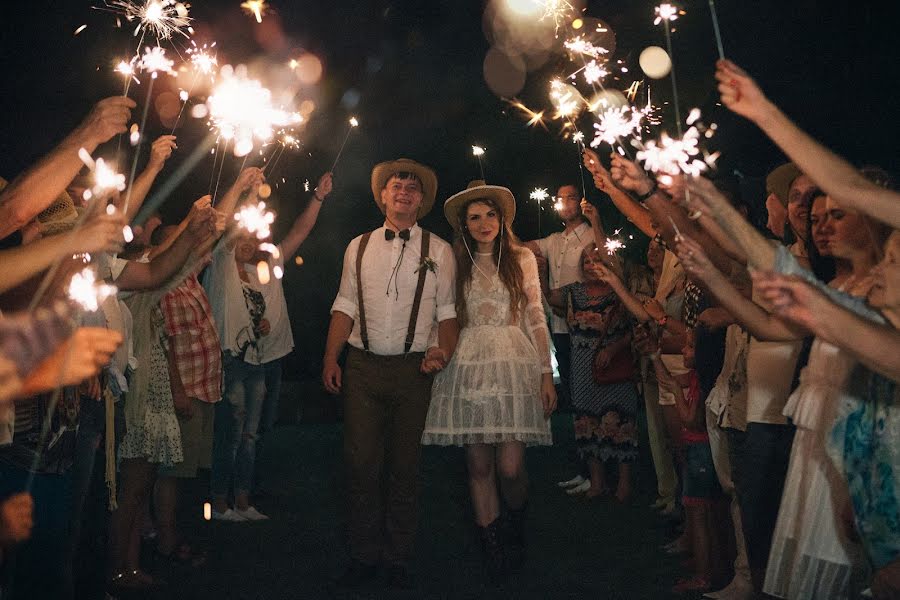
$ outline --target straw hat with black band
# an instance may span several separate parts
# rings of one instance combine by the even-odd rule
[[[417,213],[417,218],[420,219],[429,213],[433,206],[437,189],[437,177],[435,172],[429,167],[407,158],[401,158],[394,160],[380,163],[373,168],[371,176],[371,186],[375,201],[382,213],[386,213],[386,208],[381,198],[381,194],[391,177],[399,173],[412,173],[420,180],[423,190],[423,199]]]
[[[507,225],[511,226],[515,216],[516,208],[515,198],[510,190],[505,187],[485,184],[484,180],[475,180],[470,182],[466,189],[451,196],[444,202],[444,212],[446,218],[455,231],[460,231],[460,210],[470,200],[486,199],[492,200],[501,208]]]

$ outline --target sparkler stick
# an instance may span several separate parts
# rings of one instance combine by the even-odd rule
[[[723,46],[719,24],[714,0],[708,0],[708,2],[711,14],[719,58],[724,60],[725,56]]]
[[[345,146],[354,128],[358,127],[359,123],[355,116],[349,119],[349,127],[346,134],[338,153],[332,166],[331,171],[334,172],[342,153]]]
[[[473,155],[477,158],[478,163],[482,181],[486,181],[483,167],[482,158],[486,150],[482,147],[477,145],[472,145],[472,151]]]
[[[215,189],[212,196],[211,202],[211,206],[215,207],[215,203],[217,196],[217,192],[219,185],[221,177],[222,171],[227,154],[228,144],[230,140],[226,139],[225,145],[222,153],[223,155],[222,160],[220,164],[219,171],[216,180]]]
[[[676,69],[672,47],[669,22],[677,19],[679,14],[677,8],[671,4],[665,3],[655,7],[656,15],[655,24],[662,23],[664,30],[668,54],[671,62],[670,76],[673,92],[673,106],[675,113],[678,136],[682,136],[681,116],[678,95],[677,81],[675,71]]]
[[[541,218],[541,214],[543,210],[543,201],[549,197],[548,189],[544,188],[535,188],[530,195],[530,199],[537,201],[538,211],[538,221],[539,237],[542,237]]]

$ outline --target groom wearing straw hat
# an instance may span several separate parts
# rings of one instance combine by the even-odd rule
[[[353,239],[346,250],[340,287],[334,303],[323,363],[323,382],[328,392],[344,395],[344,458],[346,463],[351,564],[337,585],[354,588],[375,578],[379,562],[386,566],[391,587],[411,588],[408,566],[416,534],[420,442],[430,399],[433,372],[444,366],[455,346],[458,331],[454,299],[455,263],[450,245],[417,225],[417,220],[431,211],[438,183],[433,170],[407,158],[381,163],[372,170],[371,183],[374,200],[386,218],[382,227]],[[350,345],[343,371],[337,360],[346,343]]]

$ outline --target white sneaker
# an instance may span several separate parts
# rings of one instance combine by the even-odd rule
[[[219,512],[213,509],[211,513],[211,518],[215,520],[233,522],[243,522],[248,520],[237,511],[229,508],[224,512]]]
[[[590,489],[591,485],[590,480],[585,480],[574,487],[566,490],[567,495],[574,495],[581,494],[586,492]]]
[[[246,510],[241,510],[235,509],[235,512],[241,517],[246,520],[251,521],[257,521],[268,520],[269,517],[260,512],[253,506],[249,506]]]
[[[576,486],[582,484],[586,479],[581,475],[577,475],[569,480],[565,481],[557,482],[557,486],[563,488],[568,488]]]

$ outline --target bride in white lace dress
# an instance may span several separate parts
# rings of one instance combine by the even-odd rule
[[[447,199],[444,213],[458,234],[454,245],[457,261],[457,315],[462,329],[452,360],[435,378],[422,444],[466,446],[470,490],[477,524],[480,528],[490,574],[496,578],[520,560],[523,549],[523,529],[527,482],[524,466],[524,446],[552,444],[549,417],[556,404],[550,357],[550,338],[542,306],[537,266],[534,255],[515,240],[510,227],[515,211],[515,201],[509,189],[473,182],[468,189]],[[505,504],[508,527],[502,528],[500,498],[497,491],[497,477]]]

